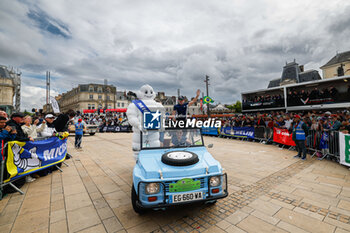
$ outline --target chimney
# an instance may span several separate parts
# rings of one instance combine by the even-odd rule
[[[304,65],[300,65],[299,67],[301,72],[304,72]]]

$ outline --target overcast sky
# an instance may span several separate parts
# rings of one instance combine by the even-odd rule
[[[240,92],[266,88],[270,79],[280,78],[285,61],[291,62],[295,58],[299,64],[304,64],[306,69],[318,69],[338,52],[350,51],[350,1],[306,0],[283,1],[277,0],[222,0],[218,1],[204,0],[179,0],[175,1],[157,0],[148,1],[140,0],[116,0],[102,1],[76,0],[72,1],[64,0],[50,1],[0,0],[0,64],[18,68],[22,73],[22,110],[34,107],[41,108],[45,101],[45,71],[50,69],[52,78],[52,95],[68,91],[79,84],[94,83],[102,83],[105,78],[119,90],[136,90],[144,84],[149,84],[157,91],[165,91],[167,95],[176,95],[178,87],[183,95],[194,96],[197,88],[205,91],[204,75],[210,75],[210,96],[218,103],[232,103],[240,99]]]

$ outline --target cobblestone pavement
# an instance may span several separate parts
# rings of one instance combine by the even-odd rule
[[[0,232],[146,232],[337,232],[350,232],[350,173],[348,169],[333,162],[310,159],[303,161],[292,158],[295,152],[281,149],[275,146],[220,138],[205,137],[206,144],[214,143],[214,148],[208,150],[222,163],[228,175],[229,196],[213,205],[191,205],[173,208],[163,211],[153,211],[141,216],[134,213],[130,201],[130,194],[134,161],[131,154],[131,134],[96,134],[98,135],[83,138],[83,150],[73,150],[73,138],[69,138],[69,151],[75,157],[67,161],[68,167],[62,166],[63,172],[56,171],[22,187],[26,195],[11,194],[0,201]]]

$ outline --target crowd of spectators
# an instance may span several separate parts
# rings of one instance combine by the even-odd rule
[[[283,101],[284,98],[283,97],[281,94],[271,95],[268,94],[264,95],[251,97],[247,97],[247,99],[243,99],[243,103],[251,102],[255,103],[262,102],[269,102],[274,101],[278,102],[279,101]]]
[[[322,89],[321,90],[316,87],[311,90],[299,90],[301,91],[293,90],[289,91],[287,95],[288,104],[291,105],[301,105],[305,104],[309,100],[317,100],[321,102],[324,101],[330,102],[334,102],[337,100],[339,91],[334,87],[330,87]]]
[[[98,125],[100,128],[108,126],[119,126],[123,125],[128,124],[127,121],[126,114],[124,113],[108,112],[106,113],[101,114],[93,113],[87,113],[82,115],[82,117],[85,123],[94,125]]]
[[[39,140],[57,135],[58,133],[63,132],[68,130],[68,122],[76,116],[76,111],[70,110],[57,116],[51,113],[45,114],[39,114],[34,116],[26,115],[19,113],[14,113],[10,116],[2,109],[0,109],[0,138],[1,144],[2,160],[4,160],[6,156],[3,149],[8,141],[30,141]],[[31,182],[35,180],[32,176],[44,176],[51,172],[54,168],[50,167],[40,171],[33,175],[29,175],[25,177],[25,182]],[[24,185],[19,181],[17,182],[17,186]],[[69,158],[69,155],[66,157]]]
[[[262,113],[236,114],[236,116],[228,118],[223,118],[222,122],[224,126],[241,127],[256,127],[261,126],[269,128],[274,128],[274,127],[291,130],[292,125],[293,121],[295,115],[299,115],[306,125],[312,130],[326,130],[343,131],[346,133],[350,133],[350,112],[346,110],[344,111],[339,111],[331,113],[330,111],[316,111],[293,113],[278,112]]]

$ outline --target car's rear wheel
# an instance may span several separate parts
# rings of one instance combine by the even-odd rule
[[[137,202],[137,198],[138,200],[137,196],[134,186],[134,184],[132,184],[132,191],[131,193],[132,205],[135,212],[141,215],[142,213],[143,215],[146,211],[146,209],[139,207],[136,202]]]
[[[96,134],[94,133],[89,133],[91,136]]]
[[[198,156],[194,153],[187,151],[170,151],[172,152],[168,152],[162,155],[161,161],[166,164],[168,165],[177,166],[186,166],[196,164],[199,160]]]

